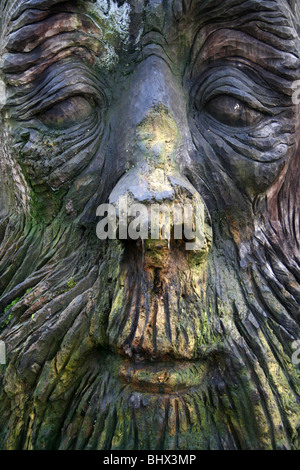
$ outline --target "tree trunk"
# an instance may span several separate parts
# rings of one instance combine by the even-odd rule
[[[256,2],[172,0],[164,2],[102,0],[95,2],[46,0],[1,1],[0,78],[1,138],[0,157],[0,339],[6,346],[6,362],[0,366],[0,449],[145,449],[149,450],[256,449],[299,449],[299,421],[300,269],[298,110],[293,92],[300,75],[299,7],[292,1]],[[109,202],[115,224],[114,236],[101,240],[98,207]],[[142,237],[132,211],[126,218],[126,241],[122,236],[121,201],[145,213],[147,237]],[[160,224],[158,238],[148,235],[152,206],[171,214],[169,232]],[[194,238],[187,237],[187,219],[176,222],[175,207],[192,211],[188,222]]]

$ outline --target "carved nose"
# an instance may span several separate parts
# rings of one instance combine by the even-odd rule
[[[120,198],[126,197],[129,203],[137,203],[148,205],[155,203],[163,204],[176,203],[191,203],[198,193],[188,180],[173,169],[170,171],[160,168],[153,168],[143,161],[137,168],[133,168],[124,175],[115,187],[109,197],[109,202],[115,205]]]
[[[199,194],[187,179],[174,171],[168,173],[161,169],[152,169],[144,164],[126,174],[119,182],[111,194],[109,201],[115,207],[118,219],[118,238],[136,240],[141,239],[146,255],[148,267],[163,267],[169,254],[171,243],[181,244],[184,239],[187,250],[201,251],[202,255],[208,252],[211,244],[211,229],[208,212]],[[129,221],[138,214],[139,231],[131,231]]]

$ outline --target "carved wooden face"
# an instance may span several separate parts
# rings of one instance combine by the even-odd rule
[[[1,68],[2,144],[0,152],[0,241],[1,338],[7,343],[9,364],[1,373],[5,391],[0,397],[3,425],[8,419],[17,431],[0,430],[3,448],[159,448],[180,449],[289,448],[297,446],[297,433],[299,378],[292,354],[299,335],[299,113],[297,83],[300,77],[299,11],[296,1],[252,1],[237,3],[231,0],[83,1],[36,0],[2,2]],[[195,221],[201,236],[200,248],[186,250],[186,241],[174,237],[175,221],[166,240],[120,239],[100,241],[96,236],[97,208],[106,202],[114,205],[124,196],[133,204],[170,207],[187,204],[201,209]],[[20,413],[10,412],[6,400],[23,402]]]

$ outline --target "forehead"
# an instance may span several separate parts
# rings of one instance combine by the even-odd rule
[[[34,70],[39,74],[50,63],[63,59],[74,51],[81,57],[87,58],[88,54],[97,56],[97,59],[91,57],[86,60],[100,64],[108,69],[118,61],[120,50],[137,53],[141,52],[140,60],[143,56],[144,50],[152,47],[151,53],[161,55],[168,61],[175,62],[182,57],[189,57],[195,63],[232,55],[246,57],[250,60],[272,70],[282,69],[283,75],[292,74],[299,66],[299,11],[298,2],[291,0],[264,1],[258,0],[167,0],[111,0],[77,1],[49,0],[7,1],[1,0],[2,38],[0,54],[6,53],[4,61],[4,72],[21,72],[38,63],[45,63]],[[26,78],[17,78],[15,84],[25,83],[34,69],[27,73]]]
[[[4,23],[12,20],[18,17],[28,10],[33,10],[40,13],[48,9],[52,9],[60,5],[65,8],[85,6],[86,10],[97,14],[109,16],[112,21],[118,20],[121,27],[123,22],[128,20],[128,14],[130,11],[131,21],[136,20],[139,15],[148,15],[155,19],[161,20],[162,16],[171,23],[173,19],[177,22],[181,19],[186,19],[188,16],[190,20],[202,22],[234,19],[240,16],[246,16],[253,13],[256,13],[263,17],[271,19],[278,24],[278,18],[282,19],[281,25],[284,29],[286,19],[291,24],[297,24],[299,19],[298,14],[298,0],[275,0],[271,1],[251,0],[246,0],[238,2],[234,0],[84,0],[72,0],[68,1],[62,0],[9,0],[11,1],[0,0],[0,7],[2,11],[2,19]]]
[[[150,31],[162,33],[167,41],[179,30],[186,29],[187,36],[191,36],[201,29],[213,24],[220,26],[227,24],[238,29],[243,25],[252,28],[254,35],[264,36],[263,40],[271,41],[277,38],[295,40],[298,36],[297,31],[299,27],[299,9],[297,0],[275,0],[271,1],[247,0],[236,2],[236,0],[89,0],[72,0],[68,1],[58,0],[12,0],[8,1],[0,0],[2,31],[2,35],[13,31],[15,32],[27,24],[33,25],[44,20],[56,11],[61,11],[86,15],[101,29],[103,34],[109,30],[110,35],[120,36],[123,41],[129,38],[135,43],[144,34]],[[70,28],[62,18],[60,25],[61,29]],[[291,42],[290,48],[296,47]]]

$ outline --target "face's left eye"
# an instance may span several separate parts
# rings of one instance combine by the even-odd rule
[[[258,123],[263,117],[262,113],[258,112],[239,100],[230,96],[225,95],[221,95],[212,99],[207,103],[205,107],[205,111],[213,117],[220,122],[229,126],[236,127],[247,127],[252,126]]]
[[[39,117],[42,122],[47,126],[51,128],[58,129],[66,129],[84,121],[92,114],[93,108],[89,101],[81,96],[75,96],[67,99],[55,105],[41,114]]]

